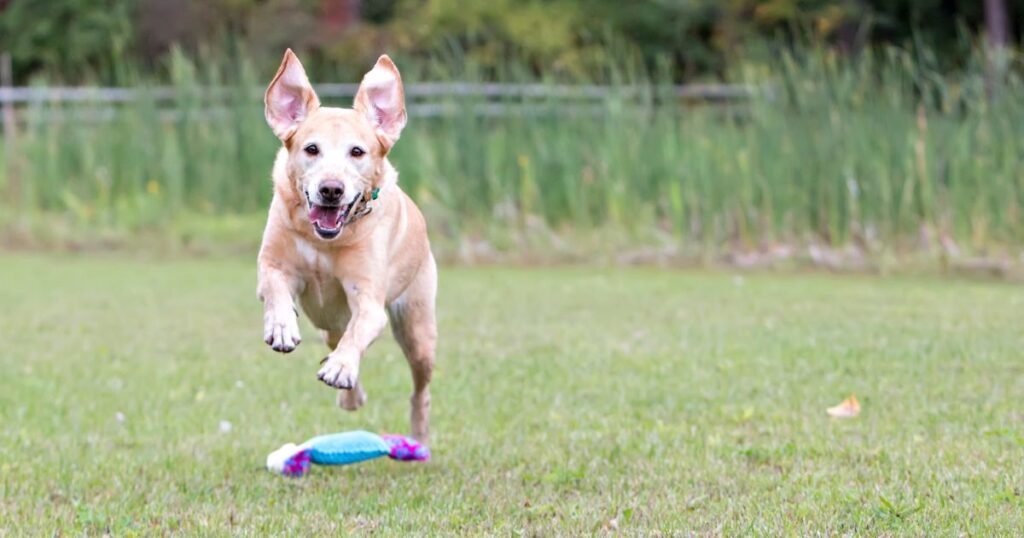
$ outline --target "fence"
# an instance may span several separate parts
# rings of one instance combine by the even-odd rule
[[[487,116],[545,112],[551,108],[540,103],[567,100],[568,106],[560,109],[569,112],[584,112],[600,110],[599,103],[610,98],[633,100],[649,97],[663,98],[667,96],[686,101],[716,103],[740,101],[750,98],[760,90],[754,86],[726,84],[694,84],[674,86],[657,96],[649,96],[651,87],[630,86],[614,87],[591,85],[510,84],[484,83],[428,83],[408,84],[405,92],[410,116],[428,117],[467,111],[450,103],[438,103],[438,99],[455,97],[477,100],[468,106],[471,113]],[[172,122],[177,116],[172,105],[180,96],[180,90],[172,87],[134,88],[112,87],[14,87],[0,79],[0,104],[4,112],[4,136],[13,135],[16,120],[15,107],[33,105],[91,104],[101,106],[92,110],[75,112],[74,119],[89,121],[109,121],[117,114],[116,105],[147,99],[168,106],[161,117]],[[319,97],[326,99],[352,99],[358,88],[358,84],[322,84],[315,87]],[[204,98],[214,101],[235,90],[224,88],[204,88]],[[59,111],[48,116],[54,119],[66,119]],[[252,88],[252,96],[262,95],[262,88]]]
[[[576,101],[566,111],[588,111],[586,101],[599,102],[612,97],[633,100],[650,96],[651,86],[624,86],[476,83],[452,82],[438,83],[426,82],[410,84],[405,88],[409,114],[413,116],[435,116],[448,113],[465,112],[465,108],[431,102],[441,98],[455,97],[479,100],[470,106],[470,112],[487,116],[528,113],[550,109],[537,106],[536,102],[563,100]],[[181,95],[180,89],[167,86],[146,88],[104,87],[14,87],[12,81],[11,56],[3,52],[0,56],[0,106],[5,144],[10,144],[16,134],[16,107],[37,104],[55,105],[72,104],[94,104],[102,107],[88,111],[75,111],[74,120],[109,121],[116,115],[116,105],[147,98],[161,104],[172,105]],[[764,89],[748,85],[730,84],[689,84],[674,86],[656,97],[708,103],[720,103],[748,99]],[[315,88],[320,98],[331,99],[354,98],[359,84],[316,84]],[[238,89],[222,88],[203,88],[204,97],[213,100],[224,97]],[[163,112],[164,119],[173,121],[177,116],[172,108]],[[262,95],[263,88],[251,88],[252,96]],[[59,112],[49,117],[61,120],[66,119]]]
[[[671,86],[657,96],[650,96],[651,86],[623,86],[477,83],[449,82],[444,83],[427,82],[408,85],[405,90],[410,116],[428,117],[467,112],[481,116],[533,115],[551,112],[551,101],[568,102],[557,109],[562,113],[599,114],[604,108],[602,102],[610,98],[636,100],[646,97],[669,98],[702,103],[725,103],[745,100],[765,90],[754,86],[734,84],[692,84]],[[101,122],[111,121],[117,116],[117,105],[148,99],[167,107],[158,114],[163,121],[177,121],[182,115],[172,106],[181,95],[181,89],[167,86],[144,88],[106,87],[14,87],[11,83],[10,55],[0,54],[0,106],[5,147],[9,153],[17,134],[18,115],[15,109],[20,106],[46,105],[52,108],[42,117],[51,121],[72,121]],[[322,84],[314,86],[318,94],[323,99],[352,99],[358,90],[358,84]],[[212,102],[225,98],[238,89],[222,88],[203,88],[203,97]],[[51,107],[64,105],[91,104],[99,107],[69,112]],[[451,102],[436,102],[440,99],[454,97],[476,100],[467,106],[458,106]],[[207,111],[208,117],[226,116],[225,110],[213,104]],[[262,94],[262,88],[253,88],[249,91],[255,97]]]
[[[272,155],[277,145],[262,120],[262,88],[253,78],[242,84],[202,85],[189,78],[171,86],[107,87],[12,87],[9,77],[0,79],[0,99],[6,148],[0,159],[0,191],[7,200],[27,200],[24,206],[44,209],[77,208],[81,215],[103,215],[119,222],[141,221],[163,210],[167,215],[182,207],[206,211],[209,206],[244,211],[263,205],[266,190],[256,188],[255,179],[265,174],[264,156]],[[697,108],[733,115],[733,107],[720,108],[716,105],[743,102],[736,112],[745,112],[759,88],[737,85],[613,85],[505,84],[470,82],[408,83],[406,91],[410,116],[437,118],[414,123],[421,135],[403,144],[404,159],[418,162],[422,176],[445,177],[431,186],[438,208],[451,208],[461,218],[474,203],[474,211],[513,200],[522,192],[531,199],[532,179],[521,177],[528,155],[553,178],[591,158],[588,138],[599,127],[610,134],[658,120],[669,141],[679,129],[673,126]],[[357,84],[322,84],[315,88],[327,105],[348,105],[358,88]],[[140,209],[150,192],[163,192],[168,205]],[[556,146],[565,158],[545,157]],[[608,156],[623,149],[608,141]],[[413,190],[415,178],[407,175],[406,183]],[[616,169],[601,166],[602,174]]]
[[[647,92],[648,87],[630,86],[615,87],[592,85],[512,84],[484,83],[428,83],[409,84],[405,89],[405,95],[412,100],[447,97],[566,99],[588,100],[613,97],[636,98]],[[156,87],[143,90],[118,87],[13,87],[5,83],[0,86],[0,103],[4,104],[92,102],[97,103],[120,103],[132,101],[144,96],[160,101],[174,101],[178,92],[174,87]],[[673,86],[670,93],[677,98],[711,102],[736,100],[748,98],[756,93],[757,88],[747,85],[725,84],[690,84]],[[352,98],[358,89],[358,84],[322,84],[314,86],[319,96],[330,98]],[[210,96],[215,96],[224,89],[209,89]],[[262,94],[262,88],[253,89],[254,94]]]

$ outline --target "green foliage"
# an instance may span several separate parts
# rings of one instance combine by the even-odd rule
[[[123,56],[131,50],[135,36],[131,19],[134,2],[122,0],[48,0],[44,2],[33,0],[14,0],[0,11],[0,51],[10,52],[17,71],[26,73],[43,70],[51,76],[59,73],[61,79],[78,80],[96,73],[109,78],[116,63],[123,61]]]
[[[338,3],[314,0],[56,0],[47,2],[12,0],[0,10],[0,49],[15,52],[17,79],[24,81],[37,74],[74,82],[96,76],[109,83],[117,78],[110,68],[112,59],[129,58],[153,71],[175,45],[189,50],[246,48],[258,68],[272,69],[285,46],[302,51],[312,64],[350,78],[383,51],[405,58],[461,57],[482,69],[482,75],[501,78],[510,64],[529,69],[534,75],[600,78],[614,56],[626,50],[648,70],[666,69],[676,81],[696,76],[716,76],[734,67],[733,61],[770,40],[800,38],[854,52],[868,45],[884,43],[936,51],[944,69],[956,67],[969,58],[969,44],[985,26],[983,3],[969,0],[638,0],[625,3],[619,0],[371,0]],[[340,24],[326,13],[343,5],[357,6]],[[1024,13],[1024,0],[1005,0],[1011,17]]]

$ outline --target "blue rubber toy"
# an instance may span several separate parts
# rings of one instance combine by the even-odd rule
[[[300,445],[289,443],[268,455],[266,465],[269,470],[288,476],[301,476],[307,473],[312,462],[321,465],[347,465],[385,456],[401,461],[427,461],[430,456],[429,449],[413,439],[398,435],[388,435],[382,436],[366,431],[353,431],[317,436]]]

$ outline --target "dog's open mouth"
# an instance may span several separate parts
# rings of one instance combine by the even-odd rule
[[[317,235],[324,239],[331,239],[339,235],[354,207],[360,198],[356,197],[351,203],[343,206],[333,206],[321,205],[309,202],[309,217],[312,224]]]

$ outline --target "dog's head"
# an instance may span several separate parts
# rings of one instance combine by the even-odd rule
[[[398,69],[387,55],[381,56],[372,70],[365,75],[359,87],[352,109],[322,107],[296,55],[289,48],[265,95],[265,113],[267,121],[276,136],[281,139],[288,153],[286,169],[291,188],[299,199],[304,200],[310,223],[319,239],[329,240],[337,237],[360,203],[379,183],[385,171],[387,153],[398,139],[406,123],[403,87]]]

